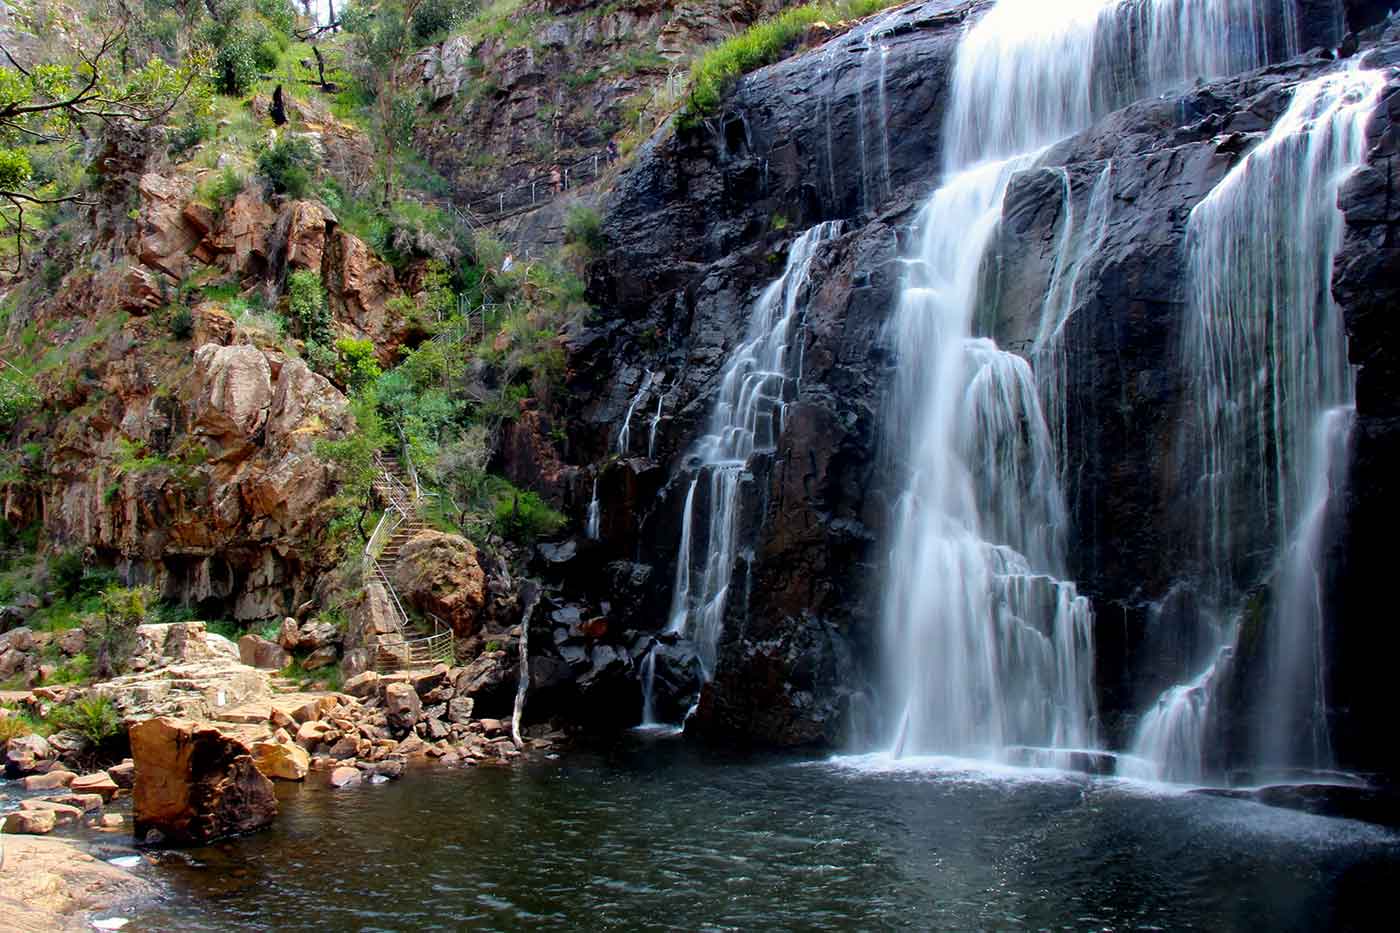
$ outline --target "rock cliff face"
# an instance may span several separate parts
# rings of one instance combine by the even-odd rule
[[[283,337],[254,316],[236,319],[214,300],[196,305],[186,334],[173,330],[168,308],[192,281],[229,280],[250,296],[275,303],[288,273],[305,268],[321,274],[336,336],[371,340],[384,363],[394,361],[412,329],[390,299],[412,292],[420,270],[412,264],[400,274],[380,260],[319,201],[280,198],[254,182],[217,213],[194,198],[201,170],[168,164],[159,140],[114,126],[97,161],[108,193],[78,236],[54,242],[52,263],[62,274],[48,296],[29,294],[7,321],[6,343],[40,355],[35,381],[48,414],[20,425],[20,439],[43,442],[4,483],[5,517],[15,528],[41,522],[48,547],[86,551],[90,562],[115,566],[126,581],[154,583],[163,596],[220,616],[252,621],[293,614],[312,598],[321,570],[335,562],[321,552],[333,483],[328,467],[314,455],[317,440],[341,437],[353,426],[343,391],[287,351]],[[323,127],[328,162],[364,157],[341,125],[307,123]],[[137,206],[123,215],[114,206],[128,199]]]
[[[414,144],[452,185],[452,200],[484,215],[525,210],[548,199],[552,165],[570,168],[569,187],[592,182],[607,167],[606,146],[616,131],[654,125],[655,114],[668,111],[668,85],[685,74],[684,58],[695,49],[722,39],[765,15],[794,4],[795,0],[708,0],[686,3],[663,0],[618,4],[594,0],[532,0],[501,25],[472,30],[421,51],[409,67],[411,80],[421,85],[427,112],[421,120]],[[551,239],[548,230],[535,230],[526,235],[535,242]],[[545,219],[557,239],[560,216]]]
[[[692,724],[699,729],[783,744],[834,743],[870,706],[883,532],[890,509],[892,465],[882,462],[882,401],[897,351],[884,338],[917,205],[938,182],[939,136],[953,52],[964,23],[986,8],[982,3],[926,2],[897,10],[878,26],[887,56],[871,56],[868,27],[745,78],[717,117],[693,135],[663,133],[649,141],[605,204],[609,256],[593,270],[590,295],[601,312],[570,341],[572,415],[591,429],[570,436],[573,459],[596,464],[565,494],[581,521],[597,475],[601,539],[578,559],[600,565],[648,555],[635,629],[664,629],[679,534],[686,456],[704,427],[725,355],[742,337],[749,304],[778,271],[791,237],[819,220],[845,219],[844,234],[818,257],[802,335],[803,376],[786,412],[777,455],[757,460],[744,492],[741,533],[754,549],[735,574],[717,669]],[[1182,673],[1161,659],[1160,625],[1171,626],[1173,584],[1192,572],[1179,517],[1184,496],[1176,447],[1186,394],[1179,358],[1184,310],[1181,254],[1187,215],[1286,107],[1292,85],[1336,65],[1322,47],[1290,63],[1127,106],[1060,146],[1012,183],[989,276],[995,287],[980,328],[1006,348],[1022,348],[1045,292],[1055,231],[1067,206],[1079,212],[1110,161],[1112,190],[1105,239],[1093,256],[1071,318],[1067,449],[1071,451],[1072,575],[1097,606],[1099,701],[1107,740],[1120,747],[1131,733],[1133,716]],[[1396,343],[1386,310],[1394,300],[1390,181],[1393,84],[1373,121],[1371,165],[1343,193],[1349,228],[1335,289],[1347,315],[1353,360],[1361,366],[1351,508],[1334,547],[1341,605],[1334,612],[1332,707],[1343,765],[1393,770],[1392,752],[1364,748],[1358,737],[1376,733],[1376,665],[1378,638],[1361,607],[1377,595],[1386,510],[1361,505],[1392,497],[1400,420],[1393,408]],[[1348,3],[1343,27],[1330,4],[1302,5],[1303,46],[1329,47],[1384,18],[1378,4]],[[1375,29],[1361,37],[1375,67],[1388,62],[1395,37]],[[619,431],[631,407],[629,447],[619,451]]]

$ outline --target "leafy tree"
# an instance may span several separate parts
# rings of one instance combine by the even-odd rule
[[[335,345],[340,357],[336,369],[337,375],[351,392],[356,392],[378,379],[382,372],[377,359],[372,341],[365,339],[341,338]]]
[[[94,660],[95,674],[102,680],[119,674],[136,643],[136,630],[146,619],[148,608],[154,600],[154,590],[144,586],[131,588],[112,586],[102,593],[100,614],[87,627],[88,645],[95,645]]]
[[[324,346],[329,345],[331,333],[331,316],[327,306],[325,292],[319,273],[313,270],[306,269],[293,272],[288,279],[288,308],[296,335],[309,343],[314,343]]]
[[[372,8],[360,3],[347,8],[342,17],[346,31],[352,35],[365,70],[361,76],[375,92],[375,119],[382,141],[383,189],[382,202],[386,207],[392,203],[398,150],[411,144],[416,112],[413,99],[401,92],[400,78],[404,63],[416,49],[413,22],[427,0],[383,0]]]
[[[123,123],[153,123],[162,120],[182,98],[204,66],[206,55],[196,49],[180,67],[172,67],[154,55],[144,66],[134,69],[124,68],[121,61],[129,47],[124,24],[103,35],[93,44],[73,46],[69,62],[53,61],[23,64],[1,43],[0,51],[8,65],[0,68],[0,201],[0,218],[16,238],[17,272],[23,265],[26,212],[43,206],[85,200],[80,192],[58,190],[54,183],[36,177],[28,149],[73,143],[85,135],[90,126]]]

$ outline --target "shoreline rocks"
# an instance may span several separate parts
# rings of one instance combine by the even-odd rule
[[[83,915],[96,911],[111,912],[125,904],[156,896],[157,890],[153,884],[127,871],[104,862],[85,852],[76,844],[61,839],[24,836],[8,836],[3,839],[4,857],[0,865],[0,911],[4,929],[31,931],[88,929]]]

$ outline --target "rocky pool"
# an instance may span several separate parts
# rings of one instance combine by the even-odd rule
[[[282,814],[270,830],[140,869],[160,882],[166,894],[139,914],[127,930],[201,930],[698,929],[1107,929],[1306,930],[1371,928],[1385,914],[1400,867],[1400,834],[1372,826],[1134,783],[1058,772],[1000,769],[950,760],[721,758],[677,740],[635,735],[614,746],[516,768],[415,771],[399,782],[336,791],[282,784]]]

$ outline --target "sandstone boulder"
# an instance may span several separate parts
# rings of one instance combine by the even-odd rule
[[[82,794],[100,794],[105,800],[109,800],[117,793],[118,786],[106,771],[100,771],[95,773],[77,777],[70,783],[69,788],[72,792]]]
[[[346,766],[334,768],[330,776],[330,783],[335,787],[345,787],[360,784],[362,780],[361,772],[357,768]]]
[[[513,706],[518,677],[518,660],[501,649],[484,653],[456,675],[455,688],[458,696],[474,699],[476,713],[495,716],[508,716]]]
[[[91,812],[101,810],[104,804],[104,799],[102,795],[94,793],[65,793],[67,794],[52,795],[42,798],[46,801],[76,808],[83,812]]]
[[[259,185],[250,185],[235,198],[233,203],[226,209],[219,230],[206,239],[213,252],[226,255],[228,270],[246,278],[263,273],[268,265],[271,235],[274,230],[275,214],[268,200],[266,192]]]
[[[120,788],[131,789],[134,782],[134,762],[130,759],[125,759],[120,763],[107,769],[107,773]]]
[[[249,634],[240,638],[238,645],[242,663],[248,666],[264,670],[281,670],[291,663],[291,657],[286,650],[276,643],[254,634]]]
[[[141,214],[142,230],[138,249],[141,262],[179,279],[186,273],[189,261],[188,255],[204,234],[188,222],[183,209],[193,187],[189,180],[178,176],[169,177],[153,173],[149,173],[141,177],[138,187],[142,200]]]
[[[109,864],[88,854],[75,844],[53,837],[16,836],[5,841],[5,860],[0,870],[0,928],[19,931],[75,930],[92,929],[83,915],[119,904],[156,896],[157,892],[153,885],[132,872]]]
[[[293,651],[297,649],[299,641],[299,628],[297,622],[294,618],[285,618],[280,626],[277,643],[287,651]]]
[[[339,650],[333,645],[326,645],[311,652],[302,662],[303,670],[310,671],[329,666],[335,664],[339,658]]]
[[[82,628],[73,628],[59,635],[59,643],[60,649],[65,655],[72,656],[83,653],[86,647],[86,635]]]
[[[381,647],[394,640],[402,641],[393,604],[382,584],[371,581],[365,586],[363,596],[349,606],[349,627],[344,644],[345,650],[342,671],[346,677],[352,677],[366,671],[373,665]]]
[[[97,694],[111,699],[126,720],[166,716],[195,719],[212,719],[228,710],[268,698],[271,694],[267,675],[233,659],[222,659],[165,665],[101,683],[94,688]]]
[[[5,772],[8,777],[15,777],[33,773],[56,756],[47,741],[40,736],[31,734],[10,739],[7,746],[5,760]]]
[[[402,548],[393,569],[393,582],[405,599],[421,611],[435,615],[451,626],[459,637],[469,637],[476,633],[485,600],[485,575],[479,562],[476,547],[462,536],[425,530],[409,540]]]
[[[302,781],[310,770],[310,755],[304,748],[292,741],[289,735],[284,731],[279,730],[273,741],[256,743],[252,750],[257,768],[265,776],[272,779],[290,781]]]
[[[218,439],[227,447],[234,447],[255,437],[266,422],[273,396],[271,369],[266,354],[251,345],[225,346],[210,344],[199,348],[195,355],[195,391],[193,427],[196,433]]]
[[[57,814],[52,810],[22,810],[8,813],[4,819],[3,828],[4,832],[12,834],[40,835],[50,833],[58,824]]]
[[[380,675],[372,671],[365,671],[344,681],[342,689],[351,696],[363,699],[374,695],[379,691]]]
[[[193,326],[191,341],[194,346],[201,347],[208,344],[225,345],[230,343],[236,328],[236,323],[230,314],[213,302],[202,302],[194,307],[192,312]]]
[[[21,652],[25,652],[35,649],[35,637],[33,631],[27,627],[18,627],[0,635],[0,647],[12,649]]]
[[[450,723],[459,724],[465,724],[471,721],[474,705],[474,699],[467,697],[459,697],[447,701],[447,718]]]
[[[20,802],[21,811],[33,812],[44,811],[52,813],[55,817],[57,825],[77,824],[85,811],[79,807],[47,800],[37,799],[28,799]]]
[[[77,776],[73,773],[62,769],[55,769],[39,774],[33,774],[25,777],[21,780],[21,785],[25,791],[36,791],[55,790],[71,786]]]
[[[411,685],[406,683],[390,683],[384,687],[384,706],[389,728],[397,735],[403,735],[411,732],[421,714],[421,702],[417,693]]]
[[[277,803],[272,783],[259,772],[246,746],[211,726],[163,717],[136,723],[129,732],[137,777],[133,797],[133,817],[137,839],[150,838],[153,831],[158,839],[175,844],[200,844],[266,827],[277,814]]]
[[[335,217],[320,203],[315,201],[297,200],[285,209],[279,224],[286,246],[286,265],[293,269],[310,269],[320,273],[326,241],[327,224],[335,222]]]
[[[392,268],[378,259],[365,243],[342,228],[337,228],[327,247],[329,253],[324,268],[328,273],[326,280],[331,307],[337,318],[348,323],[359,333],[373,340],[382,363],[389,364],[396,358],[402,338],[402,320],[387,305],[397,292],[397,284]]]

